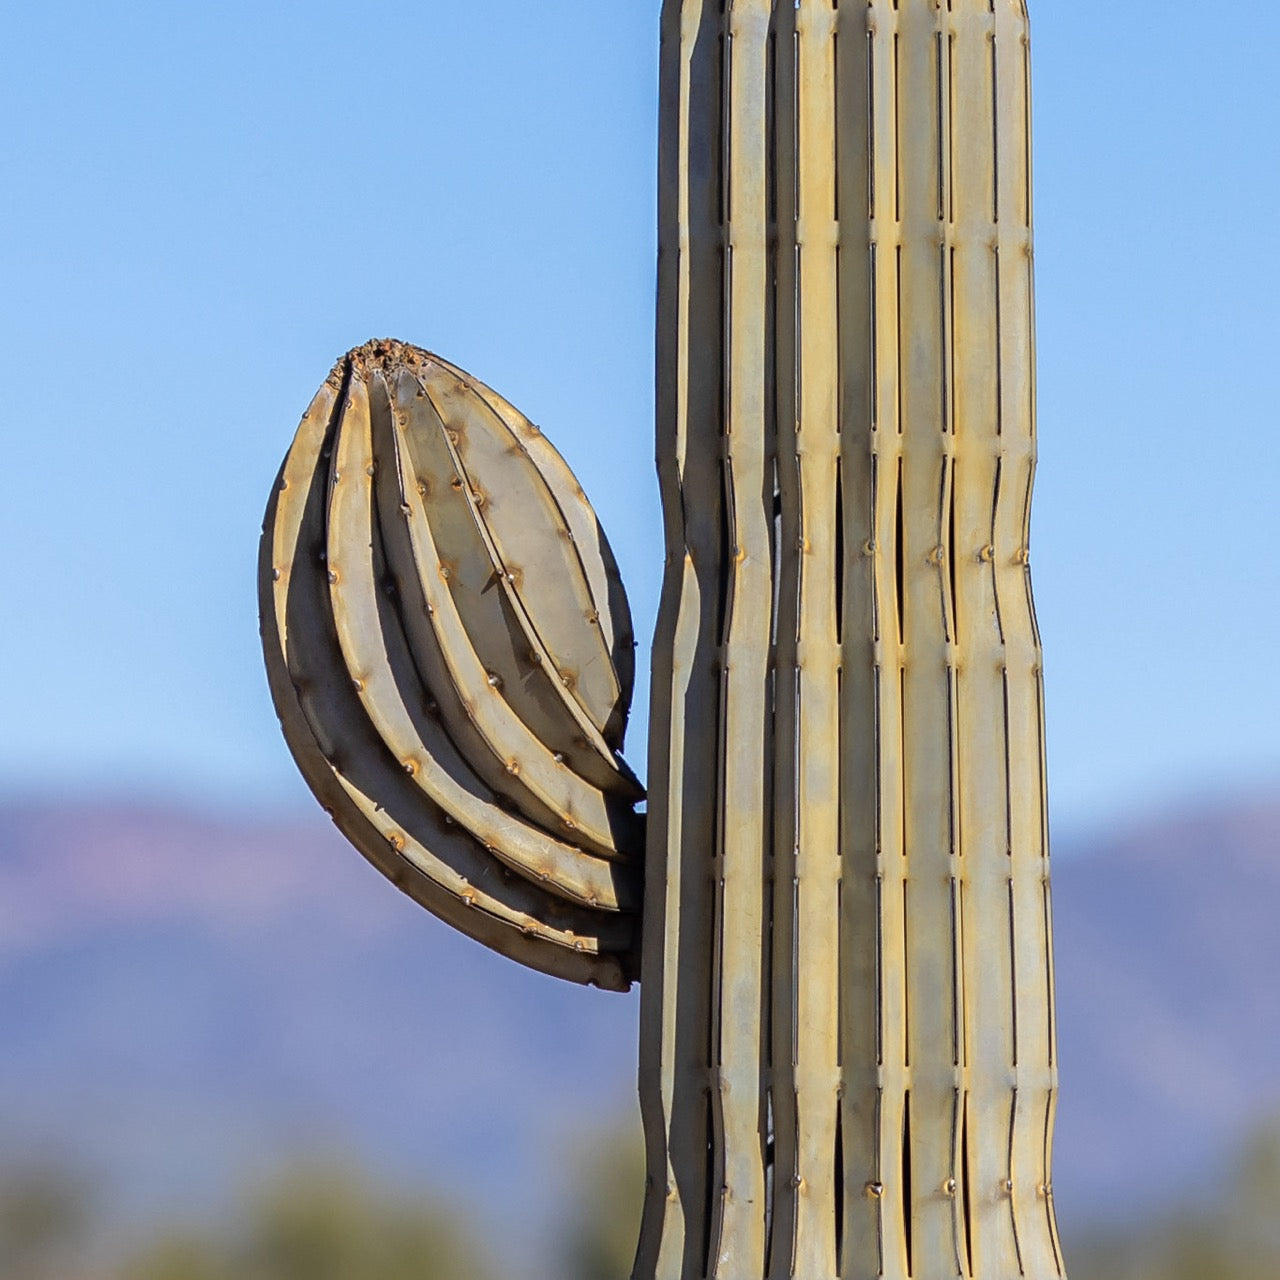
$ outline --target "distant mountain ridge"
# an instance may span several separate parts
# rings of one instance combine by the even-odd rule
[[[1233,803],[1153,817],[1057,858],[1053,873],[1062,1073],[1058,1183],[1063,1204],[1077,1203],[1089,1212],[1115,1211],[1216,1174],[1223,1147],[1237,1142],[1262,1113],[1280,1113],[1280,794],[1272,793]]]
[[[0,804],[0,1161],[63,1154],[105,1175],[133,1212],[209,1205],[245,1170],[263,1172],[294,1151],[351,1151],[374,1168],[489,1207],[517,1239],[551,1216],[564,1154],[583,1133],[634,1106],[636,999],[576,989],[519,969],[436,924],[365,865],[319,814],[281,822],[221,820],[155,805]],[[1062,1091],[1056,1181],[1058,1201],[1066,1222],[1139,1205],[1205,1175],[1255,1116],[1280,1104],[1280,793],[1151,819],[1061,852],[1054,869]]]

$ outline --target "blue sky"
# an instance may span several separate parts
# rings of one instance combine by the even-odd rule
[[[12,374],[0,406],[6,465],[0,479],[0,535],[8,563],[1,634],[0,791],[147,791],[218,805],[307,803],[271,713],[255,632],[254,555],[265,495],[299,415],[335,357],[370,336],[394,336],[439,350],[496,386],[544,426],[577,470],[614,540],[642,629],[651,623],[663,553],[651,449],[657,0],[497,0],[484,4],[78,3],[9,6],[0,92],[0,332]],[[1034,6],[1041,456],[1034,539],[1036,587],[1047,654],[1051,778],[1058,822],[1073,827],[1187,794],[1280,780],[1276,498],[1280,477],[1274,344],[1280,328],[1280,275],[1273,233],[1280,196],[1274,69],[1280,44],[1273,2],[1237,0],[1228,17],[1182,0],[1151,7],[1082,0],[1042,0]]]

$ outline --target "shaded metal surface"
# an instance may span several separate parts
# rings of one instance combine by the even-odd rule
[[[643,825],[633,806],[644,792],[617,755],[631,692],[631,662],[616,663],[616,648],[632,645],[630,622],[607,545],[567,468],[539,435],[535,454],[520,441],[535,430],[502,401],[452,366],[403,343],[371,343],[342,360],[305,414],[267,511],[259,572],[263,640],[271,688],[287,741],[307,781],[345,834],[385,874],[443,919],[504,954],[561,977],[623,990],[634,975]],[[564,622],[568,603],[576,609],[577,628]]]
[[[1029,63],[1026,7],[1017,0],[785,0],[666,0],[662,20],[657,452],[667,540],[667,568],[655,647],[640,1080],[651,1173],[635,1280],[1062,1276],[1050,1174],[1056,1080],[1040,646],[1030,589],[1028,536],[1035,453]]]

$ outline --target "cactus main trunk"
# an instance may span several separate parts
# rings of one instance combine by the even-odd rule
[[[654,664],[640,1074],[651,1178],[634,1280],[1061,1277],[1049,1171],[1056,1087],[1040,647],[1029,584],[1028,525],[1035,450],[1027,11],[1020,0],[726,0],[666,0],[663,11],[657,445],[669,553]]]

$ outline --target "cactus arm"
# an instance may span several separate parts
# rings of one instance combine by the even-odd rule
[[[370,470],[376,471],[368,383],[353,373],[335,448],[329,512],[330,590],[336,630],[346,666],[353,675],[363,708],[384,743],[433,805],[450,815],[505,864],[559,897],[607,911],[636,910],[636,885],[618,874],[617,867],[557,841],[502,810],[456,752],[454,746],[425,708],[428,696],[418,681],[393,603],[378,585],[387,578],[381,562],[381,536],[374,514]]]
[[[526,813],[531,820],[603,857],[618,857],[617,814],[602,794],[555,759],[554,754],[514,713],[477,654],[447,577],[458,570],[442,556],[418,482],[425,481],[429,493],[450,485],[454,477],[434,410],[427,399],[413,401],[417,415],[407,428],[395,422],[395,466],[401,478],[402,502],[409,512],[400,524],[408,533],[407,542],[394,536],[387,549],[405,604],[402,614],[427,686],[433,690],[450,733],[485,782]]]
[[[321,457],[337,426],[330,416],[338,394],[332,379],[306,414],[268,505],[261,546],[259,584],[264,649],[270,686],[286,739],[304,777],[347,836],[374,865],[422,904],[459,930],[526,965],[577,982],[624,990],[628,981],[618,952],[626,946],[625,939],[601,934],[600,925],[611,917],[593,912],[579,915],[486,864],[480,846],[432,815],[415,796],[400,795],[406,778],[381,763],[380,746],[361,728],[366,723],[340,660],[328,606],[328,585],[320,567],[328,467]],[[384,808],[368,798],[372,790],[391,798]],[[565,921],[549,927],[543,919]]]

